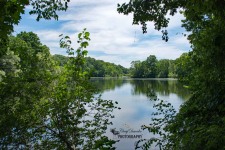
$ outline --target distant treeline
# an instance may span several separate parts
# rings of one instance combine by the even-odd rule
[[[105,62],[101,60],[97,60],[93,58],[89,57],[85,57],[86,61],[84,69],[85,70],[90,73],[91,76],[94,77],[116,77],[128,75],[129,71],[130,70],[120,65],[117,65],[113,63]],[[58,62],[60,66],[62,66],[67,63],[68,59],[68,57],[56,54],[57,55],[53,55],[53,59],[57,61]]]
[[[180,57],[175,60],[164,59],[158,60],[157,59],[155,55],[150,55],[146,60],[142,61],[133,61],[131,62],[131,66],[129,69],[124,67],[120,65],[117,65],[113,63],[105,62],[101,60],[97,60],[93,58],[89,57],[86,57],[86,62],[84,70],[91,72],[91,76],[96,77],[110,77],[129,76],[135,78],[178,78],[183,81],[185,81],[187,76],[191,72],[190,61],[190,57],[188,53],[183,53]],[[60,55],[57,54],[52,57],[58,62],[60,66],[63,66],[68,61],[68,57]]]
[[[180,57],[175,60],[164,59],[158,60],[157,59],[155,55],[150,55],[146,60],[142,61],[132,61],[130,71],[130,76],[134,78],[178,78],[183,81],[187,80],[186,79],[186,78],[191,71],[190,65],[189,64],[191,63],[189,53],[183,53]]]

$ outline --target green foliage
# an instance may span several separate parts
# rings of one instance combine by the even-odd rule
[[[90,83],[88,73],[83,70],[85,63],[85,57],[87,52],[84,48],[88,46],[89,34],[85,29],[79,36],[78,41],[80,45],[75,54],[74,49],[70,46],[71,42],[68,36],[63,37],[60,41],[60,46],[66,49],[69,56],[69,60],[63,68],[56,65],[51,56],[47,47],[41,44],[39,39],[36,34],[23,32],[14,37],[10,37],[9,50],[5,56],[0,59],[4,73],[1,73],[0,99],[1,103],[0,110],[0,149],[114,149],[113,145],[115,141],[111,140],[104,136],[107,126],[113,123],[109,119],[115,117],[110,113],[116,108],[111,100],[103,100],[100,96],[96,96],[96,90]]]
[[[187,82],[191,81],[191,75],[193,72],[193,63],[191,57],[192,53],[190,52],[188,53],[183,53],[180,57],[175,60],[176,68],[175,72],[176,72],[177,75],[179,80],[185,84],[189,85],[189,83]]]
[[[143,70],[146,70],[144,72],[144,76],[152,78],[150,77],[156,77],[157,67],[156,69],[157,65],[156,67],[157,61],[156,56],[152,55],[148,56],[150,57],[147,57],[146,61],[143,62],[145,67],[147,68]]]
[[[171,1],[169,2],[165,0],[159,0],[155,1],[143,0],[144,1],[136,0],[130,0],[129,3],[123,3],[122,5],[118,4],[118,12],[127,15],[131,13],[133,14],[133,24],[141,24],[142,26],[143,33],[147,33],[147,24],[146,22],[150,21],[154,22],[154,25],[156,30],[160,30],[167,27],[169,22],[169,18],[166,17],[167,14],[174,15],[176,12],[177,14],[177,9],[181,3],[184,3],[181,1]],[[162,38],[163,40],[168,41],[168,34],[167,30],[162,30],[163,35]]]
[[[1,0],[0,3],[1,10],[0,11],[0,17],[1,15],[0,22],[0,42],[8,38],[6,36],[13,32],[13,25],[18,24],[21,18],[21,14],[25,14],[24,13],[25,6],[29,6],[29,4],[32,8],[29,13],[32,14],[36,14],[37,16],[37,20],[38,22],[41,18],[50,20],[49,19],[53,18],[57,20],[58,20],[57,10],[58,11],[66,11],[68,7],[68,4],[70,0],[33,0],[35,1],[23,0],[18,1],[16,0]]]
[[[63,67],[67,62],[68,61],[68,57],[63,56],[63,55],[56,54],[51,57],[58,63],[58,65]]]
[[[154,55],[150,55],[146,60],[142,62],[140,61],[135,61],[131,62],[131,76],[135,78],[155,78],[157,73],[157,69],[156,66],[157,60],[155,56]]]
[[[131,63],[131,67],[130,71],[131,77],[138,78],[154,78],[158,77],[161,78],[176,77],[177,73],[176,75],[175,69],[177,66],[173,60],[164,59],[160,60],[157,60],[156,56],[152,55],[150,55],[147,59],[141,62],[142,61],[132,61]]]
[[[169,76],[169,71],[170,61],[166,59],[161,59],[163,60],[159,60],[157,64],[158,77],[163,78],[168,78]]]
[[[57,12],[60,11],[66,11],[68,7],[68,4],[70,0],[31,0],[33,1],[25,0],[1,0],[0,3],[0,8],[1,6],[0,13],[0,48],[1,46],[0,54],[0,58],[5,55],[6,55],[8,42],[9,42],[8,36],[14,31],[13,26],[19,24],[19,23],[21,19],[21,15],[25,13],[25,7],[27,6],[31,6],[32,10],[28,13],[37,15],[37,21],[38,21],[43,18],[44,19],[50,20],[52,18],[58,20],[58,17]],[[0,70],[1,73],[3,71],[1,70]]]
[[[6,73],[6,77],[2,80],[0,88],[0,99],[1,103],[0,112],[0,128],[1,132],[0,137],[1,149],[8,149],[12,147],[11,149],[17,149],[25,147],[29,148],[30,147],[29,143],[34,140],[34,137],[38,137],[40,135],[35,133],[34,136],[32,131],[36,128],[38,130],[41,125],[41,119],[39,113],[36,108],[39,106],[40,101],[49,91],[50,77],[51,79],[52,73],[53,63],[49,59],[49,52],[47,48],[41,44],[37,45],[40,49],[36,49],[36,47],[32,47],[30,43],[26,42],[21,39],[17,37],[10,37],[8,48],[15,57],[2,57],[1,61],[4,61],[4,58],[7,58],[7,62],[13,62],[17,60],[12,67],[11,63],[2,64],[2,68]],[[16,74],[10,73],[15,69],[20,71]],[[26,35],[32,33],[22,33],[19,35]]]
[[[111,115],[111,113],[115,107],[112,101],[108,100],[103,100],[98,97],[94,97],[95,92],[89,82],[89,79],[86,72],[83,69],[85,62],[84,56],[85,57],[88,51],[83,48],[87,48],[89,37],[89,33],[85,29],[82,33],[78,35],[78,43],[80,43],[80,47],[76,51],[77,55],[74,58],[74,49],[70,47],[71,40],[66,36],[60,40],[60,46],[67,49],[67,52],[70,57],[68,62],[65,68],[65,76],[62,81],[59,81],[59,91],[54,91],[53,99],[60,99],[52,106],[56,105],[57,109],[50,113],[55,114],[50,117],[50,128],[53,129],[57,128],[62,130],[63,134],[67,137],[62,137],[62,141],[67,141],[66,143],[67,149],[72,149],[81,147],[83,149],[89,149],[106,148],[113,149],[112,145],[116,142],[109,139],[103,135],[108,125],[112,124],[108,119],[115,117]],[[66,108],[58,109],[62,106],[66,106]],[[65,111],[67,112],[65,115]]]
[[[27,0],[19,1],[15,1],[1,0],[0,4],[1,8],[0,13],[1,18],[0,19],[0,40],[1,42],[8,37],[6,36],[9,35],[13,30],[13,26],[14,24],[18,24],[21,18],[20,14],[23,13],[24,13],[25,5],[30,2]]]
[[[88,71],[86,72],[91,72],[91,76],[94,77],[116,77],[124,75],[125,76],[129,75],[130,76],[136,78],[153,78],[157,77],[162,78],[177,78],[185,84],[187,84],[188,75],[191,74],[192,70],[190,57],[191,53],[185,54],[187,53],[185,53],[175,60],[171,60],[167,59],[157,60],[155,56],[154,55],[150,55],[145,61],[132,61],[131,63],[131,67],[132,68],[128,69],[120,65],[116,65],[112,63],[105,62],[101,60],[97,60],[93,58],[89,57],[86,57],[86,62],[84,66],[84,70]],[[65,65],[69,58],[65,56],[59,55],[53,55],[53,59],[61,66]]]
[[[20,59],[17,55],[16,56],[12,50],[11,52],[9,48],[6,54],[7,55],[4,55],[0,61],[2,71],[1,69],[1,78],[0,83],[3,79],[3,77],[10,76],[18,76],[19,71],[20,73],[19,64]]]
[[[32,14],[36,14],[37,16],[37,21],[38,21],[43,18],[48,20],[52,18],[56,19],[57,21],[58,19],[57,11],[66,11],[68,7],[68,2],[69,4],[70,0],[49,0],[51,1],[46,0],[36,1],[38,0],[34,1],[31,1],[30,5],[33,7],[33,10],[32,10],[28,13]]]
[[[139,78],[144,77],[143,74],[144,76],[144,67],[142,66],[144,66],[141,61],[132,61],[131,63],[131,67],[130,71],[131,77],[132,77],[136,78],[141,77]]]
[[[177,60],[177,63],[180,68],[176,70],[182,80],[189,84],[193,93],[191,98],[181,106],[180,110],[175,117],[172,117],[170,122],[163,124],[169,128],[162,129],[167,132],[166,137],[163,134],[162,139],[166,138],[164,145],[164,149],[213,149],[224,149],[225,137],[224,138],[225,130],[224,126],[225,102],[225,52],[225,37],[223,36],[225,33],[225,23],[224,19],[225,13],[225,1],[216,0],[212,1],[200,1],[196,0],[188,1],[168,1],[164,0],[152,1],[146,0],[142,1],[132,0],[129,2],[118,6],[118,12],[126,14],[133,13],[133,17],[134,23],[141,23],[143,27],[143,32],[146,32],[146,24],[149,20],[155,22],[155,28],[158,30],[168,26],[169,19],[165,17],[168,14],[173,15],[179,11],[185,16],[182,26],[190,33],[188,37],[193,49],[190,54],[185,54]],[[167,41],[168,39],[164,30],[163,35],[163,39]],[[148,147],[152,143],[146,143]],[[157,123],[153,126],[157,127]],[[158,134],[162,131],[157,131]]]
[[[30,14],[37,14],[37,21],[43,18],[48,20],[52,18],[58,20],[57,11],[65,11],[68,7],[69,0],[36,0],[32,1],[24,0],[18,1],[14,0],[10,1],[6,0],[2,0],[0,3],[1,8],[0,13],[0,68],[0,100],[1,104],[0,109],[0,149],[100,149],[114,149],[112,145],[116,142],[109,139],[103,135],[109,124],[109,118],[114,118],[111,113],[115,107],[113,102],[109,100],[103,100],[99,97],[93,96],[97,94],[89,82],[88,73],[82,69],[85,63],[84,55],[85,57],[88,51],[83,49],[88,46],[89,32],[84,31],[78,35],[78,41],[80,45],[76,52],[76,57],[74,57],[75,53],[73,48],[70,46],[71,42],[68,36],[66,36],[60,40],[60,46],[66,49],[70,59],[64,67],[60,67],[56,65],[51,56],[47,47],[41,44],[39,39],[36,34],[23,32],[14,37],[8,37],[13,31],[13,25],[18,24],[24,11],[26,5],[31,5],[32,7]]]
[[[93,58],[89,57],[85,57],[86,62],[84,66],[84,70],[88,72],[90,72],[90,76],[95,77],[118,77],[123,75],[127,75],[128,73],[128,69],[120,65],[116,65],[113,63],[105,62],[101,60],[97,60]],[[53,58],[61,65],[59,66],[64,66],[68,60],[70,58],[60,55],[54,55]]]

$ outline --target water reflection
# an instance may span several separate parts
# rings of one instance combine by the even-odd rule
[[[190,94],[190,93],[188,90],[184,88],[182,84],[175,79],[137,79],[109,78],[91,78],[92,83],[93,82],[97,89],[99,89],[101,93],[102,92],[110,90],[114,90],[124,85],[125,84],[129,84],[133,86],[132,93],[134,95],[138,95],[143,94],[150,98],[156,93],[160,94],[158,95],[168,96],[172,93],[176,94],[178,96],[182,99],[186,100],[189,98]]]
[[[184,88],[183,87],[181,83],[180,83],[176,80],[171,79],[167,80],[162,80],[158,79],[160,80],[130,80],[130,83],[133,87],[133,95],[142,94],[143,94],[150,98],[153,97],[151,96],[156,94],[154,93],[158,93],[158,95],[167,96],[168,96],[172,93],[176,94],[176,95],[185,100],[187,100],[188,99],[190,94],[188,90]]]
[[[115,118],[112,120],[113,124],[107,131],[106,135],[111,138],[117,140],[121,140],[116,145],[118,150],[134,150],[134,143],[139,139],[137,138],[128,138],[127,134],[128,135],[132,135],[134,137],[132,133],[126,133],[125,135],[123,131],[138,131],[141,129],[141,125],[145,124],[149,124],[151,121],[151,115],[155,110],[153,107],[154,101],[149,100],[155,93],[159,99],[165,100],[169,102],[178,110],[180,105],[182,104],[184,100],[188,99],[190,94],[187,89],[183,88],[183,86],[176,80],[165,80],[159,79],[161,80],[138,79],[134,80],[130,79],[126,79],[106,78],[107,79],[99,78],[92,78],[91,80],[96,87],[101,91],[103,99],[111,99],[119,102],[119,107],[121,107],[121,110],[115,110],[114,112]],[[136,134],[144,138],[150,138],[153,136],[147,131],[142,131]],[[122,135],[123,138],[118,139],[118,135]],[[111,131],[115,131],[113,135]],[[150,148],[153,149],[158,149],[156,148]]]
[[[103,92],[109,90],[115,90],[113,89],[118,88],[120,87],[128,81],[121,78],[103,78],[93,77],[95,78],[91,78],[91,82],[93,82],[93,83],[100,92]]]

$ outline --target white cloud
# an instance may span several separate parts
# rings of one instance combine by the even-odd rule
[[[49,26],[45,28],[43,24],[39,24],[45,29],[40,29],[38,30],[33,27],[33,31],[37,33],[40,37],[41,41],[45,44],[50,47],[52,53],[62,53],[62,49],[57,48],[59,40],[58,34],[68,34],[74,42],[74,46],[77,47],[76,41],[77,33],[81,31],[85,27],[91,34],[91,38],[90,45],[88,48],[88,50],[94,53],[94,51],[99,51],[103,53],[100,55],[93,55],[96,59],[100,59],[129,67],[131,61],[136,60],[144,60],[147,56],[151,55],[155,55],[159,58],[163,58],[174,59],[178,57],[186,50],[189,45],[188,41],[185,38],[178,35],[172,36],[176,34],[170,34],[172,32],[180,32],[181,20],[183,16],[179,14],[172,17],[168,28],[169,32],[170,37],[169,42],[165,43],[165,42],[161,40],[161,32],[154,30],[153,23],[148,23],[148,33],[144,35],[142,33],[141,26],[135,25],[134,27],[132,24],[132,15],[126,16],[122,14],[118,14],[117,9],[117,3],[124,3],[120,0],[100,0],[96,1],[84,0],[75,0],[70,2],[68,11],[60,13],[59,18],[61,21],[55,23],[60,24],[57,29],[52,30]]]

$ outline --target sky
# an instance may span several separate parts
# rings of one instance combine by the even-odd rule
[[[140,60],[143,61],[150,55],[155,55],[159,59],[177,59],[181,54],[190,50],[190,45],[187,39],[181,34],[186,32],[181,26],[181,20],[185,18],[180,14],[170,17],[169,27],[167,29],[169,33],[169,41],[167,42],[163,41],[161,31],[155,31],[153,23],[149,22],[147,27],[148,27],[147,33],[143,34],[142,30],[140,25],[132,25],[132,15],[125,15],[117,13],[117,4],[125,2],[129,0],[100,0],[96,1],[86,0],[71,0],[68,10],[65,12],[59,12],[59,21],[51,20],[42,20],[38,22],[35,20],[36,16],[34,15],[29,15],[30,6],[26,8],[26,13],[22,17],[20,22],[15,28],[15,34],[19,33],[22,31],[31,31],[37,34],[43,44],[47,45],[50,49],[51,54],[56,54],[67,55],[65,49],[59,48],[59,35],[62,34],[70,36],[73,42],[72,46],[76,49],[78,47],[77,40],[77,34],[81,32],[85,27],[90,34],[91,41],[89,43],[88,52],[88,56],[101,60],[121,65],[128,68],[132,61]]]

